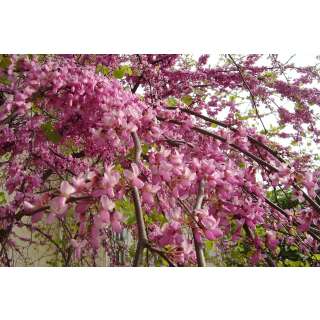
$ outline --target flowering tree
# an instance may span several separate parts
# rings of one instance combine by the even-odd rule
[[[276,55],[222,55],[215,61],[206,54],[197,58],[187,55],[0,55],[0,202],[0,265],[15,265],[17,259],[27,259],[26,248],[31,244],[50,248],[55,255],[54,265],[72,266],[97,265],[101,251],[108,257],[110,266],[131,265],[204,266],[209,263],[221,265],[287,265],[295,254],[302,265],[317,265],[319,259],[320,231],[320,209],[317,193],[317,147],[320,131],[317,126],[320,102],[319,73],[317,66],[299,67],[289,60],[284,62]]]

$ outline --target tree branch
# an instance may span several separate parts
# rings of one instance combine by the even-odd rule
[[[141,263],[144,248],[145,248],[148,241],[145,224],[143,216],[139,191],[137,187],[132,187],[132,194],[134,202],[135,209],[135,213],[138,227],[138,242],[135,256],[133,266],[139,266]],[[133,139],[135,147],[135,161],[138,165],[141,159],[141,151],[142,153],[141,144],[139,138],[136,132],[132,132],[131,135]]]
[[[225,123],[201,114],[197,112],[190,109],[185,108],[170,107],[166,108],[172,110],[178,109],[181,112],[193,115],[198,118],[200,118],[210,123],[229,129],[234,132],[235,132],[239,131],[237,129],[232,127],[232,126]],[[251,136],[247,136],[248,140],[253,143],[261,147],[267,151],[271,154],[282,163],[285,163],[285,160],[280,157],[277,152],[261,142],[257,140],[253,137]]]
[[[251,90],[242,73],[241,67],[236,63],[231,54],[228,54],[228,55],[232,62],[236,67],[238,71],[243,82],[244,86],[248,91],[249,92],[252,104],[257,116],[259,119],[263,127],[265,132],[267,133],[267,129],[266,129],[259,113],[258,108],[256,103],[255,98]]]
[[[269,163],[251,153],[251,152],[244,150],[238,146],[232,143],[228,143],[226,139],[220,136],[205,129],[194,126],[190,128],[195,131],[214,138],[225,143],[226,143],[232,148],[240,152],[245,155],[259,164],[264,168],[268,168],[271,172],[279,172],[279,170],[275,167]],[[293,188],[301,192],[308,203],[319,213],[320,213],[320,206],[309,196],[295,183],[292,184]],[[178,125],[183,125],[183,123],[177,120],[169,120],[162,118],[164,117],[157,116],[158,121],[164,121]]]
[[[196,238],[196,230],[197,229],[193,228],[192,229],[193,236],[195,248],[197,260],[197,263],[199,267],[205,267],[206,265],[203,249],[203,244],[199,242]],[[194,212],[199,209],[201,209],[204,197],[204,183],[202,179],[199,183],[198,191],[196,201],[194,208]]]

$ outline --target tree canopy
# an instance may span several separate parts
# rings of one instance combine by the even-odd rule
[[[318,65],[298,66],[290,59],[284,62],[276,55],[221,55],[217,57],[170,54],[94,55],[40,55],[0,55],[0,265],[12,266],[19,261],[30,265],[27,248],[31,245],[50,249],[53,255],[47,258],[47,264],[66,266],[93,266],[103,264],[99,259],[102,252],[108,259],[108,265],[161,266],[248,265],[273,266],[316,266],[320,260],[320,201],[317,194],[319,174],[319,116],[320,94]]]

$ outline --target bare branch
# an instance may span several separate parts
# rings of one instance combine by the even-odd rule
[[[146,243],[148,243],[146,229],[142,210],[140,197],[138,188],[133,186],[132,190],[132,194],[134,202],[135,209],[135,213],[138,227],[138,242],[134,260],[133,266],[140,266],[142,258],[144,249],[146,247]],[[138,165],[141,159],[141,154],[142,152],[140,140],[136,132],[132,132],[132,137],[134,142],[135,148],[135,161]]]
[[[197,263],[199,267],[205,267],[206,265],[203,249],[203,244],[199,242],[196,238],[196,229],[194,228],[192,228],[192,230],[194,241],[195,248],[197,260]],[[196,201],[194,208],[194,212],[199,209],[201,209],[204,197],[204,183],[202,179],[199,183],[198,191]]]

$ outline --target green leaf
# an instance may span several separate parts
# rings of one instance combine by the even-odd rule
[[[306,264],[306,262],[302,261],[294,261],[287,259],[285,259],[284,262],[286,266],[293,267],[304,267],[308,266]]]
[[[264,72],[262,75],[263,77],[268,79],[269,81],[273,82],[275,81],[277,77],[276,73],[275,73],[271,71],[266,71],[268,72]]]
[[[0,68],[5,69],[5,70],[10,66],[12,62],[10,58],[11,57],[5,56],[0,56]]]
[[[214,245],[213,241],[209,240],[205,240],[204,243],[206,251],[212,251],[214,247]]]
[[[133,74],[132,70],[130,66],[124,66],[126,74],[128,74],[130,76]]]
[[[231,102],[235,102],[237,97],[238,96],[232,95],[229,97],[229,101]]]
[[[69,139],[66,139],[62,145],[60,145],[60,150],[63,154],[67,156],[79,153],[81,152],[81,148],[78,146],[76,144],[73,140]]]
[[[141,148],[142,150],[142,154],[145,155],[147,154],[150,148],[151,147],[147,144],[142,144]]]
[[[129,199],[123,198],[125,199],[115,201],[115,209],[120,212],[127,218],[126,223],[126,224],[131,225],[135,223],[136,221],[135,214],[135,210],[134,205]]]
[[[0,205],[1,205],[6,203],[6,199],[5,194],[4,192],[0,192]]]
[[[236,112],[235,115],[237,119],[242,120],[246,120],[250,118],[250,116],[246,115],[241,115],[240,112]]]
[[[47,122],[43,124],[42,124],[41,128],[44,134],[48,140],[54,143],[58,143],[61,139],[62,137],[54,128],[53,124],[51,122]]]
[[[2,76],[0,78],[0,83],[4,84],[5,85],[10,85],[11,81],[8,79],[6,78],[8,77]]]
[[[219,126],[215,123],[211,123],[210,127],[211,126],[213,128],[215,128]]]
[[[167,218],[161,213],[157,212],[154,208],[151,213],[152,214],[146,215],[146,222],[148,223],[152,223],[156,222],[161,224],[162,225],[167,222]]]
[[[136,219],[135,215],[131,215],[131,217],[130,215],[126,221],[127,226],[128,225],[132,225],[136,223]]]
[[[109,74],[110,70],[107,66],[100,64],[99,63],[96,67],[96,73],[100,73],[104,75],[105,76],[107,76]]]
[[[41,114],[41,109],[34,103],[32,103],[31,108],[31,110],[33,113],[39,115],[37,114]]]
[[[121,174],[123,174],[124,170],[122,166],[120,165],[122,164],[116,164],[114,168],[115,170]]]
[[[113,76],[118,79],[124,78],[122,77],[125,75],[124,71],[120,68],[115,70],[114,69]]]
[[[126,65],[122,66],[121,66],[113,71],[113,76],[118,79],[119,79],[123,78],[126,74],[130,76],[132,75],[132,70],[130,66]]]
[[[265,236],[266,234],[266,230],[262,227],[264,226],[256,226],[256,231],[257,235],[261,237],[261,236]]]
[[[244,169],[245,169],[246,166],[244,162],[240,162],[239,164],[239,168]]]
[[[188,106],[191,105],[191,104],[193,100],[191,96],[189,95],[185,95],[187,96],[182,97],[181,101]]]
[[[177,104],[177,100],[173,97],[169,97],[167,100],[167,105],[170,107],[175,107]]]

